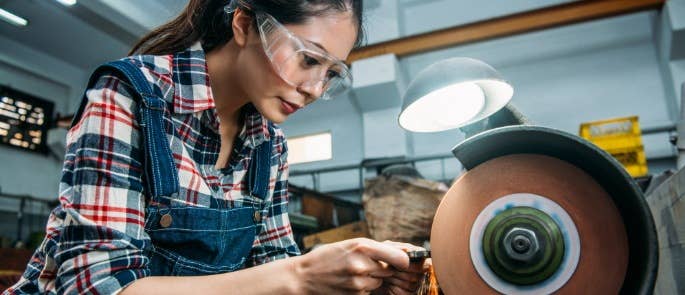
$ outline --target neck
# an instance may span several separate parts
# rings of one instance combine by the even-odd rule
[[[233,129],[237,127],[240,117],[240,109],[249,102],[241,91],[239,85],[239,77],[235,63],[238,57],[239,49],[232,40],[227,43],[214,49],[206,54],[206,59],[212,94],[214,99],[218,117],[219,117],[221,124],[224,128]]]

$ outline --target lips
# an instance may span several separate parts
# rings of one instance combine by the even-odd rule
[[[281,102],[281,106],[284,112],[289,115],[295,112],[301,108],[299,105],[289,102],[281,98],[279,98]]]

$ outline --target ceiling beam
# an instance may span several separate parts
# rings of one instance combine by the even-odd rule
[[[98,30],[127,45],[131,46],[143,35],[149,31],[144,26],[99,0],[80,0],[78,4],[66,9],[69,13]],[[62,5],[50,0],[53,5],[60,6]]]
[[[397,39],[366,46],[353,51],[346,62],[351,63],[357,60],[385,54],[394,54],[401,57],[464,44],[540,30],[560,26],[641,11],[661,8],[666,0],[583,0],[546,8],[524,12],[435,31]]]

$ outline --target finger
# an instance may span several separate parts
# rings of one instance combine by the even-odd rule
[[[405,272],[416,274],[422,274],[428,271],[428,266],[426,266],[425,261],[421,261],[421,262],[410,263],[409,267],[405,270],[402,271]]]
[[[398,242],[387,240],[382,243],[395,247],[399,248],[405,251],[421,251],[426,250],[425,248],[413,245],[408,243]]]
[[[414,294],[414,292],[408,291],[398,286],[394,285],[389,285],[388,288],[388,293],[395,295],[410,295]]]
[[[357,245],[356,249],[373,260],[385,262],[400,270],[406,270],[409,266],[409,259],[406,253],[400,249],[392,246],[368,239],[360,239],[356,241]]]
[[[372,259],[363,254],[358,254],[355,256],[348,258],[346,267],[348,272],[353,275],[362,276],[371,276],[375,277],[380,278],[388,277],[393,275],[397,272],[386,263],[383,263]]]
[[[410,282],[417,282],[425,275],[422,273],[418,273],[398,272],[394,272],[396,273],[392,276],[398,279]]]
[[[383,283],[383,279],[367,276],[354,276],[347,285],[344,285],[343,288],[355,291],[363,291],[367,292],[372,291],[380,287]]]
[[[391,286],[395,286],[399,287],[404,290],[412,292],[417,290],[419,285],[419,284],[418,280],[411,281],[400,279],[396,277],[388,277],[390,278],[385,278],[385,282]]]
[[[379,264],[380,266],[376,267],[372,269],[368,272],[368,275],[377,278],[382,278],[391,277],[395,275],[396,275],[397,271],[394,270],[387,266],[387,264],[383,266]],[[377,264],[379,262],[373,261]]]
[[[425,258],[423,265],[422,265],[424,273],[425,272],[427,272],[432,266],[432,260],[431,258],[427,258],[426,260]]]
[[[426,259],[421,259],[417,261],[410,261],[410,265],[409,269],[405,270],[406,271],[414,273],[425,273],[429,268],[432,263],[430,261],[426,265]],[[419,251],[425,251],[425,248],[406,243],[391,241],[387,240],[382,243],[401,249],[406,252]]]
[[[430,258],[426,258],[419,261],[411,262],[409,267],[405,272],[413,273],[418,274],[423,274],[430,271],[430,270],[432,266],[432,259]]]

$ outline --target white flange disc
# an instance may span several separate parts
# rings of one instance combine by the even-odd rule
[[[576,226],[567,212],[555,202],[542,196],[528,193],[518,193],[504,196],[492,202],[481,211],[474,223],[470,233],[470,256],[476,270],[482,279],[492,288],[504,294],[549,294],[564,286],[574,273],[580,259],[580,240]],[[564,255],[558,270],[545,281],[532,285],[515,285],[500,278],[492,271],[487,262],[483,250],[483,235],[488,224],[497,214],[515,207],[531,207],[539,210],[549,215],[557,224],[563,237],[564,245]]]

